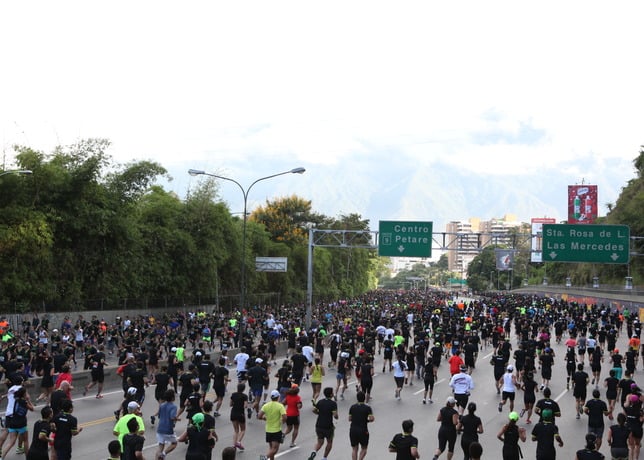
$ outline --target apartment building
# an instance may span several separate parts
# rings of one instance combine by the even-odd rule
[[[460,273],[464,277],[471,262],[479,253],[481,249],[489,245],[499,245],[512,246],[513,240],[509,230],[526,225],[517,220],[517,215],[507,214],[501,218],[493,218],[484,222],[478,218],[470,218],[466,221],[451,221],[446,226],[448,246],[448,270]]]

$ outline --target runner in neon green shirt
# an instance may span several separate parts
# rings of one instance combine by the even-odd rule
[[[272,460],[277,453],[283,437],[282,430],[282,425],[286,420],[286,409],[284,405],[279,402],[280,392],[274,389],[271,393],[271,401],[263,405],[258,415],[258,419],[266,421],[266,440],[268,447],[266,458]]]

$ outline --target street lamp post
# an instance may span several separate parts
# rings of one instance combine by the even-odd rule
[[[30,175],[34,173],[30,170],[8,170],[0,173],[0,177],[9,174],[28,175]]]
[[[279,176],[289,174],[302,174],[306,171],[304,167],[299,167],[290,170],[274,174],[257,179],[249,185],[246,189],[237,181],[231,178],[215,174],[209,173],[203,170],[190,169],[188,172],[191,176],[204,175],[232,182],[238,186],[242,193],[244,202],[242,233],[242,246],[241,277],[240,300],[240,304],[242,311],[245,309],[246,291],[246,244],[247,212],[248,196],[250,191],[255,184],[262,181]],[[245,329],[244,321],[242,315],[240,327],[240,338],[243,340]]]

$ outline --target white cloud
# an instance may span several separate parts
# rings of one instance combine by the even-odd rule
[[[277,171],[305,163],[311,172],[343,167],[349,158],[360,164],[375,158],[387,169],[386,158],[408,166],[408,175],[442,161],[485,175],[530,174],[557,167],[570,172],[571,182],[600,173],[583,169],[589,158],[599,157],[610,165],[631,161],[642,142],[644,94],[641,90],[640,23],[644,7],[639,1],[608,6],[594,2],[540,2],[536,5],[513,2],[328,2],[313,4],[293,1],[229,3],[112,2],[102,5],[78,1],[55,3],[40,2],[0,4],[0,41],[5,67],[0,75],[3,98],[0,107],[0,143],[5,152],[16,142],[47,151],[85,137],[111,138],[118,160],[153,159],[178,172],[193,167],[226,171],[245,179],[265,174],[253,168],[270,158]],[[625,180],[633,172],[622,167]],[[189,182],[177,177],[177,187]]]

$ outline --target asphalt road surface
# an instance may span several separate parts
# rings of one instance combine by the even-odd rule
[[[388,444],[395,433],[400,432],[402,419],[412,418],[415,423],[414,435],[419,438],[419,450],[421,457],[431,459],[438,444],[437,438],[438,424],[435,417],[451,393],[449,387],[449,366],[445,361],[440,368],[432,404],[422,405],[423,381],[416,381],[404,387],[400,401],[394,398],[395,381],[390,373],[382,373],[382,356],[376,356],[372,406],[376,420],[370,426],[370,441],[367,459],[394,459],[394,454],[388,452]],[[115,421],[113,414],[123,397],[121,388],[105,389],[105,398],[97,401],[92,394],[82,398],[82,388],[76,388],[74,398],[74,413],[84,430],[73,440],[73,458],[96,460],[107,458],[107,443],[113,439],[112,431]],[[496,408],[500,399],[494,386],[492,367],[489,363],[493,348],[489,347],[480,351],[476,368],[472,374],[476,386],[469,399],[478,405],[477,415],[483,420],[484,432],[479,438],[484,450],[483,458],[501,458],[502,443],[495,436],[507,420],[509,411],[508,404],[500,414]],[[552,398],[558,401],[562,411],[562,417],[556,420],[565,445],[557,450],[558,458],[573,459],[576,451],[584,447],[584,437],[587,431],[587,416],[575,419],[573,391],[566,391],[564,355],[565,345],[553,345],[556,355],[551,384]],[[304,382],[300,394],[305,404],[301,412],[301,424],[295,448],[288,448],[292,440],[289,434],[276,457],[284,460],[307,459],[316,441],[314,428],[316,416],[312,411],[310,384]],[[348,409],[355,401],[355,379],[351,379],[343,401],[338,398],[339,416],[334,444],[329,458],[347,460],[351,458],[348,430]],[[237,458],[256,459],[267,451],[264,436],[264,422],[253,418],[248,424],[244,441],[245,451],[238,453]],[[156,447],[155,427],[150,426],[150,416],[156,409],[156,402],[153,397],[153,388],[149,388],[143,410],[146,427],[144,457],[153,460]],[[214,449],[213,459],[221,458],[221,449],[232,444],[232,428],[229,418],[228,395],[216,424],[219,441]],[[518,423],[528,430],[528,441],[521,445],[525,459],[535,458],[536,443],[531,441],[529,434],[538,419],[533,415],[533,425],[526,425],[525,415]],[[335,386],[335,372],[328,368],[323,386]],[[183,459],[185,455],[186,446],[182,444],[167,458]],[[517,392],[515,409],[518,413],[522,407],[523,395]],[[635,375],[635,380],[644,385],[641,364]],[[626,350],[625,330],[618,342],[619,349]],[[187,423],[181,420],[176,427],[177,436],[183,432]],[[455,451],[455,458],[463,458],[459,437]],[[608,376],[609,365],[607,360],[603,366],[601,380]],[[610,458],[608,445],[604,442],[600,451]],[[29,415],[30,429],[37,418],[37,413]],[[236,381],[229,384],[229,392],[234,391]],[[613,422],[606,419],[606,431]],[[592,394],[592,386],[588,385],[588,395]],[[587,358],[585,370],[590,374]],[[21,458],[12,452],[10,458]],[[323,458],[321,450],[316,458]],[[273,365],[272,374],[278,369]],[[602,387],[602,399],[606,393]],[[516,339],[511,342],[516,348]],[[446,452],[439,458],[446,458]],[[537,393],[538,400],[543,394]]]

